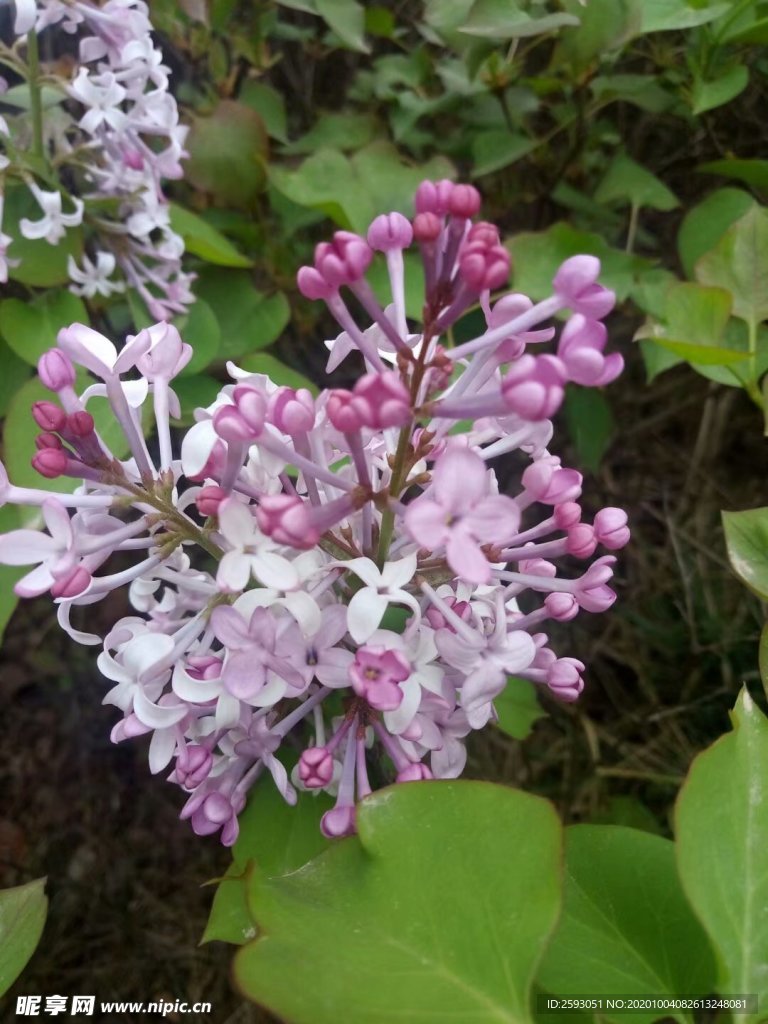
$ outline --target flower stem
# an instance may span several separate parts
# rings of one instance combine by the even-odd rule
[[[40,81],[40,71],[38,41],[36,30],[32,29],[27,36],[27,46],[28,80],[30,92],[30,110],[33,134],[33,153],[40,158],[44,158],[42,100]]]

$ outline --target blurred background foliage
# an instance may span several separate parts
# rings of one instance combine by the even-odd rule
[[[178,385],[186,419],[218,391],[227,359],[286,384],[320,381],[333,325],[322,308],[299,297],[294,273],[333,227],[364,231],[377,211],[409,212],[413,188],[424,177],[455,177],[474,182],[484,194],[483,216],[498,223],[513,255],[513,286],[539,300],[563,258],[582,251],[598,255],[619,303],[608,329],[628,363],[623,379],[603,393],[572,388],[552,450],[588,473],[584,499],[628,508],[634,539],[619,561],[620,601],[604,622],[564,627],[561,647],[588,663],[588,690],[577,706],[539,706],[533,692],[500,708],[499,726],[474,739],[469,774],[509,782],[553,799],[567,821],[615,822],[669,835],[671,804],[694,754],[723,731],[742,681],[759,696],[758,639],[764,616],[759,585],[751,595],[730,572],[719,513],[765,502],[764,375],[768,365],[768,150],[765,126],[768,0],[429,0],[424,2],[153,0],[151,12],[189,134],[185,180],[172,187],[173,225],[185,238],[197,302],[178,325],[197,353]],[[86,885],[94,910],[79,948],[100,950],[96,976],[106,998],[135,997],[137,977],[148,992],[211,998],[222,1023],[265,1019],[230,992],[224,970],[229,955],[215,944],[195,949],[210,898],[189,899],[201,879],[224,873],[228,854],[187,834],[174,801],[146,772],[142,752],[110,747],[90,658],[57,638],[47,602],[18,610],[0,653],[6,744],[30,736],[25,751],[1,764],[0,866],[7,886],[50,874],[53,906],[43,954],[28,969],[25,991],[53,991],[57,983],[90,992],[95,961],[80,962],[68,939]],[[31,367],[59,324],[78,318],[119,336],[149,322],[137,298],[82,301],[60,290],[67,273],[41,242],[48,259],[24,259],[37,272],[10,282],[0,303],[0,415],[5,417],[4,458],[21,483],[29,480]],[[419,315],[419,271],[410,266],[409,313]],[[2,528],[15,526],[16,510],[0,509]],[[759,515],[747,538],[768,536]],[[38,779],[53,773],[57,789],[38,788]],[[3,594],[13,577],[2,568]]]

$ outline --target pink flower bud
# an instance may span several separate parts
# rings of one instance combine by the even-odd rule
[[[266,417],[267,404],[266,399],[262,392],[247,384],[239,385],[234,389],[233,396],[237,410],[252,430],[255,436],[259,436],[263,430]]]
[[[592,527],[585,523],[578,523],[569,529],[567,537],[566,548],[568,554],[578,558],[588,558],[593,554],[597,546],[597,541]]]
[[[31,460],[33,468],[42,476],[48,479],[55,479],[64,474],[68,465],[69,459],[66,453],[63,449],[51,448],[45,448],[38,451]]]
[[[584,664],[579,660],[571,658],[560,658],[553,662],[547,673],[547,684],[552,691],[559,699],[570,702],[576,700],[584,688],[584,682],[581,675],[585,668]]]
[[[551,418],[558,410],[564,397],[565,369],[560,361],[556,357],[549,355],[534,356],[525,354],[511,366],[502,383],[502,393],[507,407],[523,419],[533,422]]]
[[[630,538],[630,531],[627,525],[627,514],[619,508],[607,507],[597,513],[594,520],[594,530],[598,542],[610,550],[617,550],[626,545]]]
[[[286,494],[264,495],[256,511],[256,517],[260,528],[264,534],[271,537],[278,543],[304,550],[308,550],[315,546],[319,538],[319,534],[312,524],[309,509],[303,500],[296,495]]]
[[[350,433],[360,430],[362,425],[362,420],[352,393],[345,389],[333,389],[329,394],[326,409],[329,420],[336,429],[344,433]]]
[[[400,213],[394,212],[376,217],[369,227],[367,238],[369,245],[375,250],[385,252],[405,249],[410,245],[413,239],[413,229],[409,221]]]
[[[321,820],[321,830],[327,838],[340,838],[354,834],[355,830],[355,807],[345,805],[336,807],[324,814]]]
[[[569,593],[550,593],[545,599],[544,604],[549,617],[559,622],[566,622],[575,618],[579,611],[579,604],[573,595]]]
[[[561,530],[566,530],[573,526],[580,521],[582,512],[581,507],[576,501],[565,500],[555,506],[554,511],[554,516],[556,527]],[[579,479],[579,489],[581,481]],[[549,481],[546,486],[549,487]]]
[[[396,780],[399,783],[422,781],[432,779],[433,775],[428,766],[422,763],[413,763],[408,766],[397,773]]]
[[[254,430],[235,406],[224,406],[215,411],[213,418],[213,427],[218,436],[229,443],[243,443],[253,441],[259,436],[259,432]]]
[[[73,598],[83,593],[89,586],[92,578],[90,573],[82,566],[78,565],[66,574],[57,578],[50,590],[51,594],[54,598]]]
[[[553,288],[557,296],[572,310],[594,320],[601,319],[610,312],[615,303],[615,293],[595,283],[601,270],[599,258],[589,255],[577,255],[564,261],[553,279]]]
[[[68,430],[75,436],[81,438],[85,438],[90,436],[94,433],[95,427],[94,417],[86,411],[76,411],[67,417],[66,425]]]
[[[62,439],[55,434],[48,432],[43,432],[35,437],[35,445],[38,450],[41,450],[49,448],[58,449],[63,449]]]
[[[612,589],[606,585],[613,575],[613,565],[616,559],[612,556],[603,556],[595,561],[575,584],[572,591],[581,608],[591,613],[600,613],[607,610],[615,602],[616,594]]]
[[[579,522],[575,518],[573,523],[563,521],[576,515],[573,499],[581,494],[582,475],[574,470],[561,467],[558,458],[546,457],[537,460],[527,467],[522,476],[522,485],[539,502],[559,506],[565,503],[571,503],[566,511],[560,514],[560,520],[556,520],[561,529]]]
[[[149,340],[149,347],[137,358],[136,367],[150,381],[157,379],[172,380],[187,364],[192,356],[192,347],[183,343],[178,331],[172,323],[158,323],[142,331],[137,338],[147,336]]]
[[[32,415],[35,422],[43,431],[52,432],[60,432],[64,427],[67,420],[66,414],[63,409],[57,405],[49,401],[37,401],[32,406]]]
[[[551,562],[542,558],[534,558],[519,562],[519,570],[522,574],[553,578],[557,575],[557,567]]]
[[[398,374],[392,371],[386,371],[381,373],[369,373],[360,378],[355,385],[354,390],[355,406],[358,410],[362,425],[374,429],[379,429],[404,425],[411,417],[410,395]]]
[[[466,184],[458,184],[453,187],[448,200],[448,210],[451,215],[461,218],[470,219],[478,213],[481,205],[481,195],[474,186]]]
[[[186,789],[190,791],[203,783],[210,773],[213,763],[211,752],[205,747],[199,745],[191,744],[182,749],[177,757],[175,769],[176,780]]]
[[[69,357],[58,349],[51,349],[40,357],[38,364],[38,372],[41,380],[45,387],[52,391],[58,392],[75,384],[75,369]]]
[[[414,218],[413,225],[413,235],[415,240],[421,244],[426,244],[435,242],[439,237],[442,230],[442,224],[440,219],[436,214],[429,212],[420,213]]]
[[[319,244],[315,251],[315,268],[328,285],[335,291],[342,285],[350,285],[363,277],[373,257],[373,250],[361,236],[345,231],[339,231],[334,234],[332,242]]]
[[[326,300],[336,289],[330,286],[320,273],[314,267],[304,266],[298,271],[297,278],[297,285],[302,295],[309,300]]]
[[[195,500],[198,510],[202,516],[206,517],[217,516],[221,502],[229,496],[228,492],[217,485],[209,485],[202,488]]]
[[[304,388],[296,389],[288,387],[282,387],[269,399],[269,420],[277,429],[286,434],[294,436],[308,432],[313,428],[315,421],[315,408],[313,396],[309,390]]]
[[[328,785],[333,777],[333,759],[331,753],[324,747],[311,747],[304,750],[300,757],[298,767],[298,775],[304,786],[308,788],[322,788]]]
[[[417,214],[432,213],[443,216],[448,212],[450,199],[455,187],[451,181],[444,179],[437,182],[433,182],[426,180],[420,183],[415,194],[415,207]]]

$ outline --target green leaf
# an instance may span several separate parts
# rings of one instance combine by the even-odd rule
[[[195,117],[185,145],[190,155],[184,164],[185,177],[197,188],[209,194],[220,204],[246,208],[250,207],[264,186],[266,179],[265,165],[268,148],[267,137],[261,117],[250,107],[232,100],[222,100],[209,117]]]
[[[553,66],[569,65],[577,75],[591,67],[596,60],[622,47],[640,31],[641,16],[646,0],[603,0],[599,3],[589,3],[582,5],[579,0],[564,0],[562,5],[566,11],[579,19],[579,26],[565,29],[559,38],[552,62]]]
[[[722,517],[729,560],[734,571],[743,583],[764,600],[768,600],[768,507],[735,512],[723,512]]]
[[[18,110],[29,111],[32,105],[30,89],[28,83],[24,82],[10,88],[4,92],[2,101],[4,106],[10,106]],[[68,98],[64,92],[49,86],[43,85],[39,90],[41,104],[43,109],[49,109],[63,103]]]
[[[768,721],[744,688],[732,714],[733,730],[696,757],[676,803],[677,862],[682,884],[691,905],[707,931],[719,958],[719,992],[756,993],[762,1014],[740,1017],[742,1021],[765,1019],[765,1007],[768,1003],[768,970],[765,965],[768,940],[768,820]]]
[[[69,279],[67,264],[70,255],[79,260],[83,250],[83,233],[80,227],[68,229],[63,239],[55,246],[49,244],[44,240],[30,240],[21,235],[19,223],[22,218],[40,219],[41,211],[35,199],[26,187],[17,186],[6,189],[3,225],[4,231],[11,236],[12,242],[9,246],[8,258],[20,260],[19,266],[9,268],[9,277],[17,282],[31,286],[47,288],[67,283]]]
[[[65,290],[47,292],[31,302],[24,302],[14,298],[6,299],[0,302],[0,333],[13,351],[28,364],[36,366],[41,355],[55,345],[58,331],[76,321],[89,325],[88,313],[81,299]]]
[[[593,824],[607,824],[618,825],[641,830],[660,835],[661,830],[659,822],[654,814],[638,799],[632,796],[616,796],[609,799],[607,810],[598,814],[593,817]]]
[[[691,28],[711,22],[731,9],[729,3],[690,4],[683,0],[643,0],[641,34],[660,31],[672,31]]]
[[[182,372],[182,376],[191,376],[205,369],[217,356],[220,347],[221,333],[218,321],[210,305],[201,299],[197,299],[184,316],[175,318],[174,322],[184,341],[192,346],[193,354],[190,361]]]
[[[249,997],[296,1024],[338,1024],[339,1020],[372,1024],[450,1020],[480,1024],[522,1024],[531,1020],[528,1007],[532,978],[559,910],[560,826],[552,806],[540,798],[492,784],[475,782],[427,782],[416,785],[403,784],[378,791],[358,805],[358,835],[338,842],[299,871],[272,880],[255,870],[249,882],[249,907],[262,935],[237,953],[234,970],[238,987]],[[296,984],[296,965],[301,964],[301,985]],[[477,841],[492,834],[493,842]]]
[[[238,101],[256,111],[259,115],[269,136],[283,143],[287,142],[287,117],[283,95],[267,84],[257,81],[246,81],[239,92]]]
[[[365,53],[371,52],[364,38],[365,22],[365,14],[363,5],[353,0],[315,0],[316,11],[325,20],[328,25],[350,49]]]
[[[755,204],[753,197],[747,192],[733,188],[722,188],[711,194],[699,204],[686,213],[678,234],[678,250],[685,272],[689,277],[693,277],[695,265],[702,256],[713,248],[729,228]]]
[[[536,982],[548,992],[576,994],[629,993],[639,996],[669,997],[685,993],[706,993],[714,988],[715,963],[706,935],[686,902],[675,867],[673,842],[640,830],[610,825],[575,825],[566,829],[566,866],[563,913],[538,973]],[[660,1018],[658,1010],[632,1014],[639,1024],[650,1024]],[[606,1020],[624,1021],[623,1016],[601,1011]],[[668,1014],[678,1020],[690,1020],[688,1013]]]
[[[768,191],[768,160],[752,159],[739,159],[733,158],[713,161],[701,165],[696,169],[701,172],[720,175],[742,181],[764,191]]]
[[[41,937],[47,913],[48,901],[44,891],[46,879],[42,878],[21,886],[0,891],[0,996],[6,993],[28,962],[35,950]]]
[[[423,314],[424,296],[424,273],[423,262],[417,253],[406,251],[404,255],[405,304],[407,317],[420,321]],[[392,290],[386,262],[383,257],[376,257],[366,273],[366,278],[379,301],[386,307],[392,302]]]
[[[413,195],[417,186],[424,177],[438,179],[455,175],[452,166],[443,158],[435,158],[417,167],[406,165],[395,148],[385,141],[376,141],[358,151],[350,159],[337,150],[323,148],[314,153],[293,171],[283,167],[270,167],[270,180],[276,189],[297,205],[320,210],[341,226],[364,234],[373,218],[383,209],[412,215]]]
[[[702,366],[727,366],[747,360],[750,355],[745,352],[740,352],[726,348],[706,346],[662,337],[654,337],[654,342],[682,360]]]
[[[30,371],[28,363],[17,357],[0,336],[0,367],[2,371],[0,375],[0,417],[4,416],[12,398],[17,391],[29,377]],[[0,325],[2,325],[2,303],[0,303]]]
[[[228,270],[208,268],[200,274],[195,286],[196,294],[209,304],[215,315],[221,331],[221,339],[218,356],[224,360],[237,359],[253,351],[268,347],[278,338],[289,320],[290,312],[287,300],[283,293],[266,296],[255,288],[248,273]]]
[[[726,289],[732,295],[734,315],[754,325],[768,317],[768,211],[761,207],[753,206],[723,236],[713,249],[700,258],[695,268],[696,278],[703,284]]]
[[[296,389],[303,388],[309,389],[313,394],[318,395],[318,388],[312,381],[298,371],[286,365],[274,356],[268,353],[259,352],[241,359],[239,363],[240,367],[252,373],[268,375],[275,384],[291,387]]]
[[[518,677],[509,677],[505,688],[494,701],[494,707],[498,716],[496,726],[514,739],[523,740],[530,734],[534,723],[546,715],[538,701],[536,685],[529,681]]]
[[[180,402],[182,414],[180,421],[182,425],[189,425],[194,422],[193,412],[198,408],[206,408],[214,402],[222,386],[221,382],[204,374],[177,378],[173,383],[173,388]]]
[[[171,227],[183,238],[187,251],[213,264],[230,267],[252,267],[253,261],[240,253],[224,235],[198,215],[173,203],[170,206],[170,215]]]
[[[768,694],[768,624],[766,624],[761,631],[758,652],[759,669],[761,680],[763,684],[764,691]]]
[[[580,458],[580,462],[590,471],[595,472],[599,469],[602,458],[614,437],[615,423],[609,404],[603,394],[594,388],[570,386],[566,390],[565,411],[569,432]]]
[[[558,222],[543,232],[523,232],[504,242],[512,253],[514,287],[537,301],[552,294],[552,280],[562,262],[573,255],[588,254],[598,256],[603,264],[599,282],[615,291],[619,300],[623,300],[651,265],[648,260],[611,248],[599,234],[577,230],[565,222]]]
[[[656,76],[624,73],[612,75],[597,75],[589,84],[595,98],[600,100],[617,99],[634,104],[644,110],[654,113],[663,112],[675,104],[675,97],[660,84]]]
[[[692,93],[692,108],[694,115],[699,115],[705,111],[719,107],[729,102],[737,96],[747,87],[749,80],[749,70],[744,64],[738,64],[730,68],[716,79],[707,81],[700,79],[694,81]]]
[[[375,139],[380,127],[372,115],[357,113],[329,113],[322,114],[314,126],[297,140],[286,146],[284,152],[292,154],[309,154],[324,148],[345,152],[360,149]]]
[[[536,141],[519,134],[514,134],[504,129],[490,129],[476,133],[472,140],[472,149],[474,164],[471,177],[476,178],[496,171],[517,161],[530,152],[537,145]]]
[[[325,793],[300,793],[296,807],[289,806],[279,793],[269,777],[261,780],[254,788],[245,809],[239,817],[240,833],[233,849],[233,863],[217,889],[202,942],[218,940],[240,945],[255,937],[256,930],[247,906],[247,886],[251,867],[255,864],[260,872],[268,877],[285,874],[297,870],[329,846],[320,829],[320,820],[323,814],[333,806],[333,800]]]
[[[532,17],[509,0],[476,0],[471,10],[470,17],[458,27],[459,31],[468,35],[497,40],[508,40],[542,34],[567,26],[579,25],[579,17],[562,12],[545,15],[537,18]]]
[[[619,154],[612,161],[594,196],[597,202],[608,204],[617,201],[625,202],[637,207],[649,207],[666,212],[679,205],[677,198],[655,175],[624,154]]]

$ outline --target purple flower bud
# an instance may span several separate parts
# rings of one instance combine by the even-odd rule
[[[369,373],[360,378],[355,385],[353,393],[362,426],[378,429],[404,425],[411,417],[410,395],[398,374],[392,371],[387,371],[382,373]]]
[[[533,462],[522,474],[522,482],[525,489],[538,501],[548,504],[559,506],[567,503],[567,508],[561,513],[555,512],[558,527],[562,529],[574,525],[580,518],[580,509],[573,500],[581,494],[582,475],[574,470],[561,467],[557,459],[546,457]]]
[[[82,438],[90,437],[95,432],[95,422],[93,416],[85,410],[75,412],[67,416],[66,423],[67,428],[75,437]]]
[[[549,355],[535,356],[523,355],[509,370],[502,382],[502,393],[507,407],[525,420],[533,422],[551,418],[558,410],[564,397],[565,369],[560,361],[556,357]]]
[[[58,449],[63,449],[62,439],[55,434],[50,432],[43,432],[35,437],[35,445],[38,450],[41,450],[49,448]]]
[[[31,461],[33,468],[42,476],[48,479],[55,479],[64,474],[68,466],[69,459],[66,453],[63,449],[51,448],[44,448],[35,453]]]
[[[440,235],[442,228],[441,220],[433,213],[429,212],[420,213],[414,218],[413,225],[413,235],[415,240],[421,244],[427,244],[435,242]]]
[[[585,669],[584,664],[579,660],[571,658],[561,658],[554,661],[550,666],[547,673],[547,684],[552,691],[559,699],[570,702],[576,700],[585,687],[581,674]]]
[[[569,555],[579,558],[588,558],[593,554],[597,546],[597,541],[592,527],[585,523],[578,523],[569,529],[566,544],[566,549]]]
[[[56,392],[73,386],[75,381],[75,371],[74,366],[68,356],[58,349],[51,349],[40,357],[38,364],[38,372],[43,385],[50,390]]]
[[[278,543],[304,550],[308,550],[315,546],[319,538],[319,534],[312,524],[308,507],[298,495],[281,494],[277,495],[264,495],[256,511],[256,515],[259,526],[264,534],[271,537]]]
[[[413,763],[397,773],[396,780],[399,783],[422,781],[432,779],[433,775],[429,768],[424,763]]]
[[[351,433],[361,430],[362,420],[352,392],[345,389],[333,389],[329,394],[326,409],[329,420],[336,429],[344,433]]]
[[[213,763],[212,753],[207,748],[199,745],[191,744],[183,748],[177,757],[175,769],[175,777],[179,784],[190,791],[203,783],[210,773]]]
[[[452,216],[467,219],[474,217],[479,211],[481,204],[481,195],[474,186],[466,184],[458,184],[453,187],[448,200],[448,210]]]
[[[261,391],[249,385],[238,385],[233,392],[233,397],[238,411],[254,433],[254,436],[258,436],[262,433],[266,417],[267,402]]]
[[[224,406],[215,411],[213,418],[214,430],[219,437],[230,443],[238,443],[251,442],[259,436],[259,432],[255,431],[235,406]]]
[[[298,271],[297,278],[297,285],[302,295],[309,300],[326,300],[336,289],[330,286],[320,273],[314,267],[304,266]]]
[[[411,245],[413,238],[413,229],[409,221],[400,213],[394,212],[376,217],[369,227],[367,238],[369,244],[374,250],[385,252],[404,249]]]
[[[582,609],[592,613],[599,613],[607,610],[614,602],[616,598],[615,592],[605,584],[614,576],[612,567],[615,561],[614,556],[603,556],[595,561],[575,584],[572,591]]]
[[[49,401],[37,401],[32,406],[32,415],[35,422],[43,431],[50,432],[58,432],[63,429],[67,421],[66,414],[63,409],[54,403]]]
[[[321,820],[321,830],[327,838],[340,838],[354,834],[355,830],[355,806],[336,806],[324,814]]]
[[[299,758],[298,771],[299,777],[306,788],[322,788],[328,785],[333,777],[333,759],[331,753],[324,747],[311,747],[304,750]]]
[[[607,507],[597,513],[594,520],[594,528],[597,541],[609,550],[617,550],[623,547],[630,540],[630,531],[627,525],[627,515],[622,509]]]
[[[565,530],[573,526],[580,521],[582,512],[581,507],[576,501],[565,500],[555,506],[554,511],[554,515],[555,523],[558,529]],[[581,479],[579,479],[579,491],[580,489]],[[546,486],[550,486],[548,482]]]
[[[276,428],[287,435],[294,436],[307,432],[313,428],[315,421],[315,408],[313,396],[309,390],[304,388],[298,389],[287,387],[282,387],[270,398],[268,411],[270,421]]]
[[[363,277],[373,257],[373,251],[364,238],[351,232],[339,231],[334,234],[332,242],[319,244],[315,251],[315,268],[328,285],[335,291],[342,285],[350,285]]]
[[[579,611],[579,603],[571,593],[550,593],[545,599],[544,604],[549,617],[559,622],[566,622],[575,618]]]
[[[553,286],[556,295],[573,311],[593,320],[601,319],[610,312],[615,303],[615,293],[595,283],[601,270],[599,258],[588,255],[578,255],[565,260],[554,277]]]
[[[221,502],[230,496],[227,491],[217,485],[209,485],[202,488],[195,499],[196,505],[201,515],[205,517],[217,516]]]
[[[417,214],[432,213],[443,216],[448,212],[450,199],[455,187],[450,180],[444,179],[437,182],[433,182],[426,180],[420,183],[415,194],[415,207]]]

